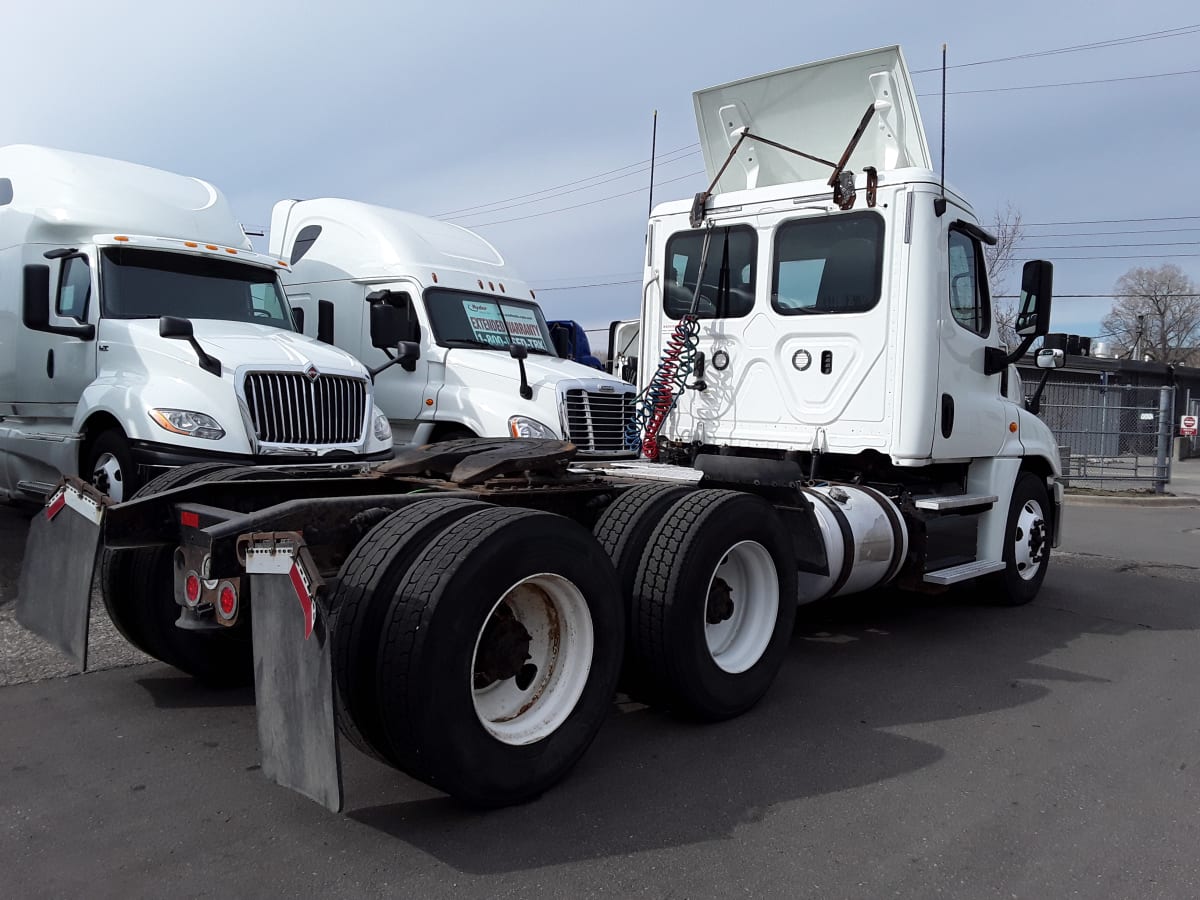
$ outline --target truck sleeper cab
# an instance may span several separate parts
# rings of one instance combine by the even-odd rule
[[[11,185],[0,218],[0,496],[42,498],[62,474],[80,474],[120,502],[158,471],[192,462],[359,462],[391,458],[390,432],[381,425],[366,370],[349,355],[298,334],[278,275],[287,265],[253,251],[221,195],[207,183],[118,161],[40,148],[0,147],[0,173]]]
[[[391,209],[346,200],[322,199],[277,202],[272,215],[271,252],[290,263],[283,277],[289,300],[303,321],[303,331],[346,350],[375,370],[389,360],[370,340],[371,307],[383,304],[401,309],[408,324],[405,340],[413,344],[410,359],[379,373],[375,382],[379,406],[387,413],[397,444],[417,444],[469,436],[563,438],[576,444],[584,456],[609,458],[633,455],[625,446],[625,432],[634,396],[633,386],[598,370],[558,356],[552,335],[532,290],[492,244],[459,226]]]

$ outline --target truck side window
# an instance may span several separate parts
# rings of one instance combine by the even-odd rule
[[[82,257],[69,257],[64,260],[61,268],[58,293],[55,310],[59,316],[70,317],[82,322],[86,319],[91,283],[90,268],[86,259]]]
[[[691,310],[698,276],[701,283],[700,297],[695,313],[699,318],[735,318],[747,316],[754,307],[755,277],[755,258],[757,250],[757,235],[753,228],[743,225],[712,229],[702,275],[700,269],[705,232],[701,230],[681,232],[671,236],[667,243],[665,258],[667,262],[663,288],[664,311],[670,318],[679,319]]]
[[[962,232],[952,229],[948,236],[949,274],[949,301],[952,315],[957,323],[968,330],[985,337],[990,333],[990,299],[986,282],[982,249],[978,241]]]

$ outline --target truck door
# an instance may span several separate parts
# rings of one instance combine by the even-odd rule
[[[37,417],[60,424],[70,424],[83,389],[95,379],[98,341],[22,328],[16,347],[19,362],[17,373],[18,401],[38,404]],[[73,256],[51,262],[51,324],[71,326],[98,321],[98,304],[91,266],[86,256]]]
[[[983,251],[979,240],[951,223],[946,232],[947,253],[943,260],[945,288],[938,321],[939,341],[939,362],[933,454],[935,459],[971,458],[995,455],[1005,439],[1010,403],[1000,396],[1000,374],[984,375],[985,347],[1000,345],[993,322]]]
[[[416,284],[399,283],[386,285],[354,286],[364,292],[359,302],[361,309],[366,310],[365,294],[381,290],[392,292],[394,297],[407,293],[411,307],[411,314],[417,317],[420,329],[421,357],[415,362],[413,371],[408,371],[399,365],[393,365],[379,374],[375,381],[376,402],[392,423],[396,441],[408,440],[415,423],[426,409],[435,409],[425,403],[430,375],[428,324],[422,312],[420,288]],[[360,360],[369,368],[377,368],[388,361],[383,351],[372,346],[369,315],[362,315]]]

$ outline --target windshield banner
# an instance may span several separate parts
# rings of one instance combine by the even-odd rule
[[[534,349],[549,352],[536,311],[520,307],[483,301],[463,301],[469,323],[477,339],[498,347],[507,347],[511,342]]]

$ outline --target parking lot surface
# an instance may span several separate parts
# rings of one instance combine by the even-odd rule
[[[1057,558],[1038,601],[1017,610],[980,605],[968,590],[933,598],[883,592],[803,612],[782,674],[760,706],[734,721],[701,727],[637,705],[617,703],[593,748],[566,781],[529,805],[485,813],[471,811],[344,746],[348,812],[341,817],[266,781],[258,767],[252,692],[208,692],[167,667],[107,657],[108,670],[16,684],[0,689],[0,866],[6,896],[360,896],[447,896],[1180,897],[1200,894],[1200,732],[1199,573],[1186,565],[1144,565],[1080,552]],[[11,558],[0,568],[2,601],[12,601]],[[21,527],[0,513],[0,526],[16,537]]]

